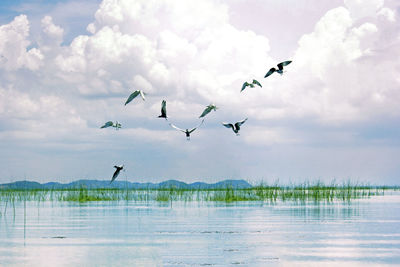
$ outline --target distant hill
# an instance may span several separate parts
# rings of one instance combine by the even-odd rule
[[[69,183],[50,182],[41,184],[37,182],[29,181],[19,181],[11,183],[0,184],[0,189],[70,189],[85,188],[89,189],[106,188],[117,188],[124,189],[122,188],[137,189],[167,189],[171,188],[184,189],[220,189],[224,188],[243,189],[252,187],[249,183],[243,180],[226,180],[219,182],[210,184],[202,182],[197,182],[189,184],[181,181],[173,180],[169,180],[158,183],[143,183],[119,181],[114,181],[111,185],[109,180],[80,180]]]

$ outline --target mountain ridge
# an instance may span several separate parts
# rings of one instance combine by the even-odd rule
[[[18,181],[10,183],[6,183],[0,184],[0,189],[19,189],[17,190],[26,189],[77,189],[81,188],[94,189],[99,189],[101,188],[110,189],[114,188],[119,189],[169,189],[173,188],[178,189],[221,189],[226,188],[241,189],[252,188],[251,184],[244,180],[225,180],[214,183],[197,182],[189,183],[190,184],[176,180],[168,180],[158,183],[144,182],[144,183],[124,181],[114,181],[111,185],[109,180],[98,180],[82,179],[68,183],[50,182],[44,183],[40,183],[33,181]]]

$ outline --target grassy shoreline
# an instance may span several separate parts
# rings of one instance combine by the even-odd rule
[[[247,201],[262,201],[266,202],[289,201],[303,202],[310,201],[318,202],[349,201],[379,195],[384,195],[386,190],[399,190],[399,187],[379,186],[357,185],[348,184],[338,185],[333,184],[328,185],[318,182],[313,184],[307,183],[299,185],[284,186],[276,185],[260,185],[245,189],[236,189],[228,187],[221,189],[184,189],[174,188],[152,189],[88,189],[84,188],[72,189],[29,189],[25,190],[17,189],[6,189],[0,190],[0,202],[29,201],[68,201],[77,202],[100,201],[119,201],[123,200],[132,201],[207,201],[224,202]]]

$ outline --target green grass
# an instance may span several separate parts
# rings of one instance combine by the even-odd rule
[[[78,189],[58,190],[0,190],[0,200],[1,206],[5,209],[0,211],[0,215],[6,213],[7,207],[13,206],[15,201],[60,201],[79,202],[102,201],[158,201],[162,202],[177,201],[203,201],[226,202],[249,201],[258,201],[269,202],[286,201],[305,202],[309,201],[318,202],[347,201],[379,195],[384,195],[387,189],[395,190],[399,188],[391,187],[380,187],[364,185],[354,185],[349,182],[341,185],[333,183],[326,185],[319,181],[314,183],[305,183],[297,185],[284,186],[276,184],[272,185],[261,184],[249,189],[235,189],[231,188],[217,189],[181,189],[173,188],[153,190],[149,189],[88,189],[82,188]]]

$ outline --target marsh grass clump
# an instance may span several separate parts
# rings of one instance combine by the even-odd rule
[[[261,199],[252,191],[247,190],[235,189],[229,187],[225,189],[214,190],[210,190],[208,195],[206,196],[208,197],[203,200],[210,201],[226,202],[245,201],[256,201]]]
[[[72,189],[29,189],[25,190],[9,189],[0,189],[0,211],[2,215],[6,214],[8,208],[13,207],[16,201],[62,201],[79,202],[102,201],[138,201],[142,202],[153,201],[166,202],[171,201],[182,201],[186,202],[193,201],[234,202],[245,201],[257,201],[273,203],[278,202],[292,201],[302,203],[311,201],[316,202],[350,201],[355,199],[366,198],[378,195],[384,195],[386,190],[399,190],[399,187],[376,186],[353,184],[349,182],[338,184],[334,182],[325,185],[322,181],[311,182],[306,182],[301,184],[281,185],[277,182],[270,185],[264,183],[245,189],[240,189],[229,186],[225,188],[207,189],[187,189],[173,187],[156,189],[123,189],[119,188],[95,189],[80,188]]]
[[[309,182],[297,185],[285,186],[279,186],[275,184],[271,186],[264,185],[255,187],[256,193],[261,199],[273,201],[285,201],[287,200],[301,202],[309,201],[320,202],[330,202],[339,200],[348,201],[361,198],[384,194],[385,189],[375,188],[368,186],[347,183],[340,185],[333,183],[326,185],[320,181],[313,183],[309,183]]]
[[[156,196],[155,200],[158,201],[167,202],[173,199],[175,191],[173,190],[166,191],[164,190],[158,190]]]
[[[81,188],[77,190],[72,190],[64,191],[65,194],[60,195],[57,200],[64,201],[74,201],[79,202],[98,201],[105,201],[118,200],[117,198],[113,198],[113,195],[106,191],[102,191],[94,189],[95,190],[90,190],[83,188]]]

